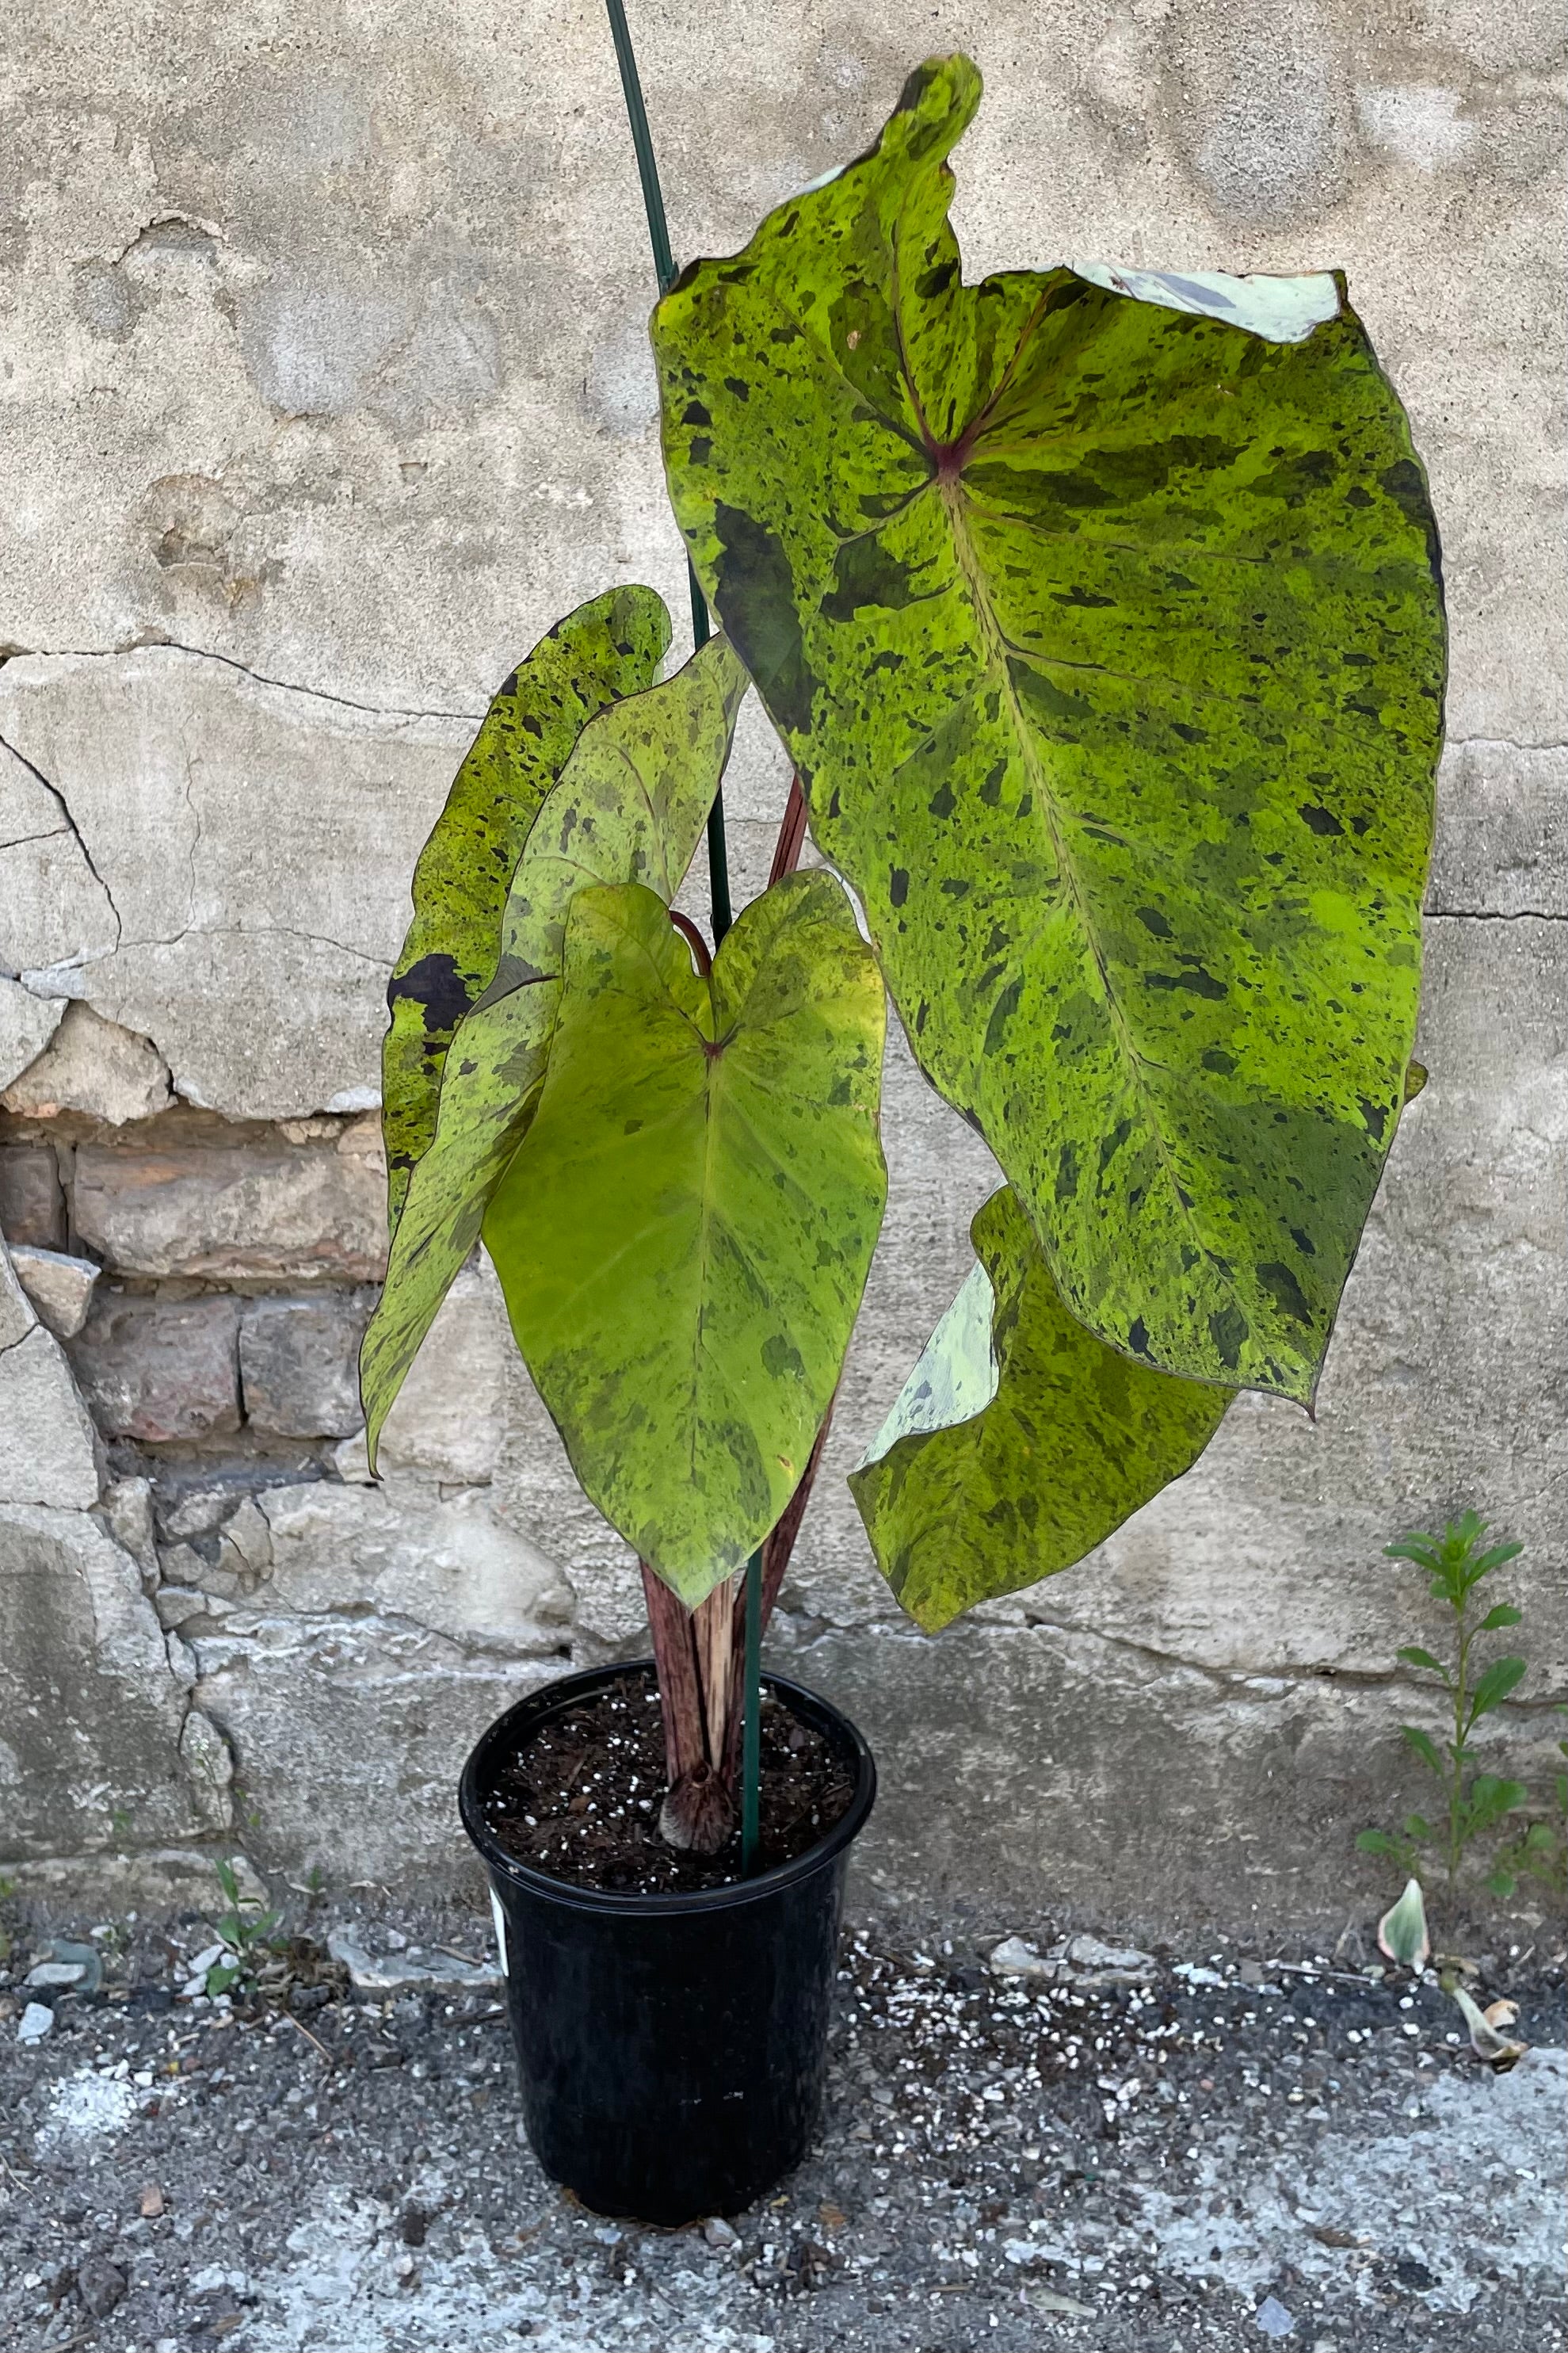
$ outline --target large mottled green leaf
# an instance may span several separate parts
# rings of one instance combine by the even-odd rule
[[[702,978],[656,893],[636,885],[578,892],[569,912],[561,1003],[539,1110],[491,1202],[483,1228],[520,1346],[589,1497],[689,1606],[742,1565],[776,1523],[803,1472],[838,1377],[879,1224],[887,1187],[878,1126],[885,1007],[879,975],[837,881],[821,871],[787,877],[743,912]]]
[[[930,1079],[981,1128],[1033,1219],[1071,1312],[1128,1355],[1197,1377],[1309,1398],[1397,1115],[1413,1031],[1445,656],[1436,529],[1404,415],[1337,281],[1201,280],[1021,271],[963,285],[944,158],[978,102],[979,75],[958,57],[922,66],[872,152],[769,216],[741,256],[689,268],[654,314],[669,488],[697,569],[806,782],[814,839],[858,892],[914,1050]]]
[[[979,1261],[938,1325],[863,1464],[848,1480],[879,1562],[900,1601],[922,1628],[932,1632],[977,1602],[1029,1586],[1077,1562],[1163,1487],[1189,1469],[1218,1426],[1230,1397],[1213,1386],[1151,1370],[1096,1339],[1061,1303],[1029,1219],[1005,1187],[981,1208],[970,1229]]]
[[[406,1197],[410,1173],[432,1140],[444,1058],[457,1025],[489,983],[495,971],[502,907],[530,827],[586,723],[615,701],[649,686],[670,639],[669,615],[655,591],[634,586],[616,589],[584,605],[552,628],[502,685],[458,770],[440,817],[416,862],[412,889],[414,917],[387,990],[390,1021],[383,1050],[383,1123],[387,1150],[390,1220],[395,1228]]]
[[[684,878],[728,761],[737,712],[750,681],[725,638],[714,637],[671,680],[616,703],[587,725],[529,832],[498,930],[502,950],[490,987],[459,1025],[445,1059],[435,1135],[412,1172],[403,1212],[393,1237],[386,1281],[362,1348],[361,1370],[371,1463],[386,1414],[449,1286],[478,1239],[487,1202],[535,1109],[555,1018],[565,918],[574,893],[587,885],[637,881],[668,903]]]

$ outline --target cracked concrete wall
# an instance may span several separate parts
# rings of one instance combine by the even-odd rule
[[[466,1274],[401,1408],[379,1491],[343,1419],[343,1370],[380,1262],[374,1113],[384,981],[405,920],[407,873],[487,695],[552,619],[617,579],[684,593],[658,466],[645,236],[601,10],[568,5],[107,5],[88,18],[40,0],[0,70],[0,1226],[16,1257],[0,1298],[0,1842],[44,1883],[188,1889],[193,1856],[243,1831],[263,1864],[422,1885],[464,1870],[448,1791],[468,1741],[519,1689],[639,1641],[631,1564],[580,1497],[511,1351],[487,1271]],[[1378,1558],[1392,1533],[1472,1501],[1523,1537],[1529,1696],[1499,1729],[1514,1758],[1542,1749],[1568,1657],[1562,1573],[1568,1514],[1568,741],[1561,494],[1563,25],[1546,1],[1415,0],[1370,14],[1343,0],[996,0],[952,11],[790,0],[768,17],[670,6],[636,27],[679,252],[733,248],[763,208],[865,143],[910,65],[932,45],[969,47],[990,85],[961,157],[957,217],[969,273],[1079,255],[1141,264],[1289,270],[1340,264],[1413,417],[1444,526],[1454,660],[1421,1050],[1433,1079],[1404,1124],[1346,1301],[1315,1423],[1275,1401],[1243,1399],[1200,1466],[1076,1571],[926,1642],[898,1620],[868,1563],[842,1480],[966,1266],[966,1219],[994,1181],[986,1154],[890,1049],[886,1121],[893,1193],[826,1467],[776,1629],[775,1657],[852,1704],[879,1745],[885,1779],[864,1883],[882,1900],[1152,1927],[1188,1918],[1321,1928],[1357,1885],[1352,1835],[1408,1786],[1394,1730],[1414,1702],[1392,1653],[1418,1626],[1415,1584]],[[785,771],[752,704],[728,786],[742,890],[763,881]]]

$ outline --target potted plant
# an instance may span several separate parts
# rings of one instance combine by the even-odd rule
[[[672,625],[651,590],[615,587],[552,629],[498,693],[414,875],[414,923],[391,987],[384,1092],[393,1240],[362,1364],[370,1448],[451,1279],[483,1234],[522,1355],[587,1493],[642,1560],[655,1662],[570,1677],[516,1706],[478,1744],[460,1796],[499,1904],[530,2133],[544,2165],[595,2206],[668,2222],[746,2203],[803,2153],[817,2100],[842,1870],[875,1790],[866,1746],[832,1707],[758,1668],[758,1643],[804,1513],[885,1203],[878,1092],[889,994],[924,1074],[987,1141],[1007,1181],[973,1222],[976,1261],[851,1483],[878,1563],[922,1629],[1071,1565],[1197,1457],[1241,1387],[1311,1403],[1342,1287],[1407,1093],[1446,653],[1436,531],[1405,419],[1337,275],[1278,280],[1060,268],[962,282],[946,158],[979,102],[979,73],[961,56],[921,65],[868,153],[767,216],[742,254],[674,271],[619,0],[610,0],[661,284],[653,321],[668,488],[693,569],[694,653],[661,681]],[[754,687],[795,765],[768,890],[730,923],[721,786],[740,701]],[[713,890],[711,942],[673,903],[705,833]],[[806,829],[826,866],[797,871]]]

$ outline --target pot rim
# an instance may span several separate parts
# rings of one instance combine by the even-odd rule
[[[517,1859],[501,1846],[484,1818],[480,1801],[480,1776],[493,1748],[510,1732],[514,1735],[597,1688],[629,1676],[657,1672],[653,1660],[640,1657],[579,1672],[539,1686],[508,1709],[480,1736],[465,1764],[458,1785],[458,1806],[463,1826],[491,1875],[520,1891],[572,1909],[635,1917],[691,1915],[720,1912],[760,1900],[809,1878],[834,1862],[858,1834],[872,1810],[877,1789],[876,1765],[868,1746],[854,1724],[827,1700],[784,1675],[764,1670],[762,1681],[817,1728],[830,1732],[850,1753],[856,1767],[855,1789],[843,1816],[805,1852],[753,1877],[721,1886],[694,1890],[627,1892],[577,1886]]]

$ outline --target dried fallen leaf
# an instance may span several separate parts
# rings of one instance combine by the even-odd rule
[[[1520,2014],[1519,2003],[1508,1999],[1500,1999],[1484,2007],[1483,2015],[1488,2024],[1496,2030],[1501,2030],[1516,2023]]]
[[[144,2219],[153,2219],[163,2215],[165,2210],[164,2197],[161,2188],[155,2181],[146,2185],[141,2192],[140,2204],[140,2214]]]
[[[844,2211],[834,2203],[824,2201],[818,2207],[819,2217],[826,2228],[831,2232],[836,2232],[847,2227],[847,2218]]]
[[[1472,2050],[1498,2072],[1503,2072],[1512,2067],[1524,2053],[1528,2045],[1500,2033],[1488,2012],[1484,2012],[1462,1987],[1451,1986],[1449,1991],[1467,2020]],[[1492,2005],[1493,2010],[1510,2010],[1517,2015],[1517,2006],[1505,2002]]]
[[[1413,1876],[1408,1879],[1403,1894],[1378,1923],[1377,1940],[1379,1949],[1391,1960],[1418,1974],[1426,1966],[1431,1948],[1420,1882]]]
[[[1365,2246],[1371,2242],[1352,2232],[1349,2232],[1329,2224],[1313,2223],[1308,2226],[1312,2236],[1326,2247],[1341,2250]]]
[[[1069,2316],[1096,2317],[1095,2309],[1056,2291],[1034,2286],[1025,2291],[1026,2300],[1036,2309]]]

